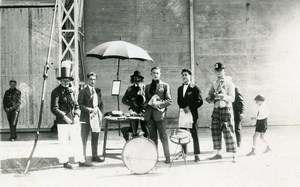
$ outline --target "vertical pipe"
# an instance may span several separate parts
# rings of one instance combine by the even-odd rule
[[[78,0],[74,0],[74,34],[74,41],[75,47],[74,52],[75,56],[74,63],[74,85],[76,98],[78,96],[79,88],[79,47],[78,42],[79,42],[78,38],[78,34],[79,16],[79,11]]]
[[[58,2],[57,12],[58,16],[57,14],[58,30],[58,69],[57,73],[59,73],[55,76],[58,77],[60,74],[61,68],[62,52],[62,36],[63,38],[62,33],[62,14],[63,16],[62,12],[63,10],[62,8],[63,4],[62,0],[57,0]]]
[[[193,8],[194,8],[193,4],[193,0],[190,0],[189,2],[190,22],[190,48],[191,64],[192,80],[193,83],[195,83],[195,59],[194,42],[194,15]]]

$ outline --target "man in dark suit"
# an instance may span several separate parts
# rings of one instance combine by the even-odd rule
[[[166,131],[166,127],[164,123],[163,125],[163,121],[168,106],[172,105],[172,100],[170,90],[170,86],[166,83],[160,80],[160,68],[154,66],[151,70],[151,74],[153,79],[151,83],[146,85],[145,92],[145,96],[147,101],[145,107],[146,107],[145,112],[145,118],[149,131],[150,138],[157,146],[158,142],[157,131],[158,131],[164,150],[164,154],[166,158],[165,163],[170,163],[170,159],[169,146],[168,137]]]
[[[201,92],[198,87],[191,83],[191,75],[192,75],[191,71],[187,69],[183,69],[181,73],[183,82],[183,85],[178,88],[177,94],[177,105],[178,103],[180,109],[183,109],[185,113],[191,112],[193,119],[193,121],[192,128],[189,129],[192,135],[194,147],[195,162],[196,162],[200,161],[199,157],[200,151],[197,128],[198,128],[197,120],[198,118],[198,111],[197,109],[202,106],[203,102],[201,95]],[[183,150],[186,155],[187,152],[187,145],[183,145]]]
[[[144,78],[139,71],[134,71],[134,75],[131,75],[131,80],[130,80],[132,84],[126,91],[122,99],[122,103],[128,106],[129,106],[129,108],[130,114],[135,115],[135,114],[139,115],[144,116],[145,110],[143,107],[143,99],[145,95],[145,85],[143,84],[143,80]],[[138,136],[137,132],[139,123],[140,121],[142,131],[144,132],[143,136],[146,137],[148,136],[148,131],[146,127],[146,122],[143,120],[135,120],[131,123],[131,127],[123,127],[122,130],[123,136],[126,141],[129,140],[129,133],[133,133],[133,136]],[[139,98],[143,98],[140,101]]]
[[[16,129],[18,121],[19,111],[20,113],[21,97],[21,91],[19,91],[16,87],[16,81],[14,80],[10,80],[9,85],[10,85],[10,89],[7,90],[4,95],[3,102],[3,106],[5,113],[6,111],[8,122],[9,122],[10,132],[10,136],[9,140],[12,141],[16,140],[17,138]]]
[[[85,158],[86,156],[86,147],[89,134],[90,130],[91,131],[91,135],[92,157],[92,162],[103,162],[103,158],[102,160],[98,155],[98,144],[99,134],[101,129],[102,119],[102,115],[103,105],[101,97],[100,98],[95,89],[96,80],[96,76],[98,76],[93,72],[91,72],[87,74],[88,82],[88,84],[85,88],[80,91],[78,99],[78,102],[80,106],[81,112],[80,121],[86,122],[84,123],[86,124],[82,124],[81,131],[82,140],[83,144],[83,150]]]
[[[82,144],[80,136],[80,126],[79,119],[80,113],[79,106],[75,97],[75,94],[71,86],[71,82],[73,79],[70,75],[70,71],[71,61],[63,61],[61,71],[61,76],[56,78],[60,81],[60,85],[53,90],[51,94],[51,111],[56,117],[55,123],[57,124],[58,132],[59,145],[60,145],[59,159],[60,163],[63,163],[63,167],[69,169],[73,168],[69,161],[69,156],[66,149],[69,147],[68,142],[70,136],[72,142],[72,146],[74,150],[75,156],[75,162],[79,161],[79,167],[89,167],[93,165],[86,163],[82,151]]]
[[[242,137],[241,134],[241,130],[242,126],[241,122],[244,118],[244,103],[243,96],[239,88],[237,87],[235,87],[235,99],[233,103],[234,120],[235,126],[235,133],[237,142],[237,146],[240,147]]]

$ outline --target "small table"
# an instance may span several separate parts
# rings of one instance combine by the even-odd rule
[[[104,135],[103,150],[102,156],[105,161],[106,154],[106,150],[120,150],[123,148],[113,148],[115,149],[110,148],[106,148],[107,140],[108,129],[108,125],[111,123],[129,123],[127,124],[132,125],[132,123],[131,122],[135,120],[140,120],[144,118],[142,117],[128,117],[124,116],[120,117],[106,116],[105,119],[106,120],[105,125]]]

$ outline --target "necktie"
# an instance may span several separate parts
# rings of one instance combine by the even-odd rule
[[[97,107],[98,105],[98,98],[96,93],[94,87],[92,87],[91,92],[92,98],[93,96],[93,107]]]
[[[156,87],[159,81],[160,80],[152,80],[152,82],[150,88],[150,94],[153,95],[154,95],[156,91]]]

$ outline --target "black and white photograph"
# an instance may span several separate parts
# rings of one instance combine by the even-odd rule
[[[241,187],[299,187],[300,180],[300,84],[300,0],[0,0],[0,92],[1,96],[0,119],[0,185],[15,187],[90,187],[94,186],[113,187]]]

